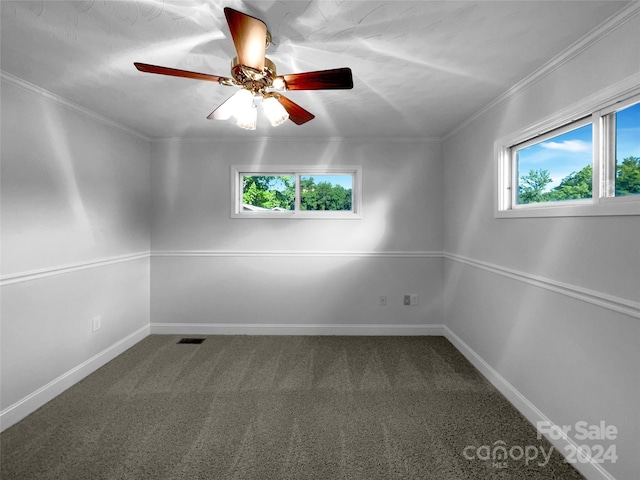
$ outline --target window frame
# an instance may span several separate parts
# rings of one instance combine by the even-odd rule
[[[615,186],[615,151],[611,159],[612,146],[611,137],[615,138],[615,127],[609,119],[608,115],[633,105],[640,103],[640,87],[637,86],[615,96],[609,95],[604,100],[587,102],[567,110],[522,130],[498,139],[494,144],[495,167],[494,178],[496,182],[495,188],[494,217],[499,218],[577,216],[640,215],[640,195],[611,196],[611,178]],[[516,198],[518,187],[516,152],[526,146],[538,143],[584,125],[592,123],[592,198],[527,204],[516,204]]]
[[[601,197],[601,203],[614,203],[618,204],[629,203],[635,203],[640,201],[640,194],[621,196],[615,196],[616,180],[616,154],[615,149],[616,123],[611,121],[609,115],[625,109],[631,106],[640,105],[640,93],[639,93],[600,110],[599,112],[602,128],[600,173],[601,177],[600,187],[604,194]]]
[[[545,133],[536,136],[526,141],[514,145],[509,148],[511,169],[511,183],[512,187],[510,191],[511,198],[510,203],[513,209],[530,208],[542,208],[556,205],[560,203],[565,206],[570,205],[583,205],[593,199],[580,199],[566,200],[559,202],[541,202],[526,204],[521,204],[517,203],[519,190],[519,171],[517,167],[517,153],[526,148],[560,136],[588,125],[592,125],[592,143],[595,135],[592,116],[588,116],[573,121],[569,123]],[[592,163],[595,158],[592,151]],[[592,189],[592,198],[594,193]]]
[[[231,165],[231,218],[292,219],[362,219],[362,165]],[[295,176],[295,205],[293,211],[244,211],[242,207],[242,182],[245,175],[262,176],[266,175],[281,176]],[[314,175],[349,175],[353,177],[352,194],[352,209],[348,211],[316,211],[300,210],[300,176],[313,176]]]

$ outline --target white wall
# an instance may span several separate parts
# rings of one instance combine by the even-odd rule
[[[180,140],[157,141],[152,144],[152,331],[167,332],[172,324],[192,324],[193,331],[220,332],[220,324],[232,324],[225,331],[257,332],[255,325],[281,325],[301,328],[273,331],[307,333],[345,331],[330,327],[310,330],[309,325],[381,325],[385,326],[442,324],[442,235],[443,229],[441,144],[420,141],[302,140],[249,139],[245,142]],[[363,170],[363,213],[361,220],[230,219],[230,165],[253,164],[359,164]],[[402,293],[418,293],[420,306],[410,308],[402,305]],[[388,295],[387,307],[378,306],[378,295]]]
[[[2,213],[1,398],[2,429],[15,422],[146,334],[149,322],[149,220],[150,162],[148,141],[84,113],[63,101],[16,80],[3,77],[1,95]],[[93,333],[91,318],[102,316],[102,329]]]
[[[3,429],[147,333],[149,321],[154,332],[259,333],[413,333],[435,331],[445,321],[452,334],[543,415],[559,425],[574,425],[579,419],[595,424],[603,420],[618,427],[618,463],[604,465],[617,479],[638,479],[640,330],[638,318],[615,307],[639,301],[640,227],[637,217],[498,219],[493,218],[493,140],[526,126],[640,71],[640,24],[636,17],[523,91],[490,109],[441,144],[417,140],[257,139],[252,135],[245,141],[159,140],[152,143],[3,79],[2,88],[2,417]],[[229,218],[230,164],[361,164],[363,168],[363,218],[359,220],[253,220]],[[401,306],[402,293],[418,293],[419,307]],[[92,334],[90,318],[102,315],[103,329]],[[378,307],[378,295],[387,295],[388,306]]]
[[[445,262],[446,325],[470,348],[535,407],[556,424],[574,426],[579,420],[598,425],[602,420],[619,428],[618,439],[578,443],[617,445],[618,461],[601,465],[615,478],[629,480],[640,478],[640,420],[638,409],[640,398],[640,320],[637,306],[640,299],[640,221],[637,216],[515,219],[495,219],[493,214],[494,186],[493,140],[532,124],[640,72],[640,19],[637,15],[529,87],[505,99],[446,140],[444,148],[445,251],[451,254]],[[631,305],[626,313],[615,308]]]

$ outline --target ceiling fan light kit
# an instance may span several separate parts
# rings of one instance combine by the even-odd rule
[[[257,108],[253,102],[253,94],[247,90],[243,89],[238,92],[235,96],[236,101],[234,111],[234,115],[238,126],[244,129],[251,130],[255,130],[257,121]]]
[[[267,94],[262,97],[262,103],[264,110],[265,114],[269,120],[272,126],[277,126],[285,122],[289,118],[289,114],[279,101],[277,99],[276,95],[272,94]]]
[[[264,22],[256,18],[226,7],[224,11],[237,54],[231,63],[231,78],[135,62],[138,71],[215,82],[221,85],[241,87],[241,89],[220,105],[206,118],[217,120],[227,120],[234,116],[238,127],[255,131],[257,122],[257,107],[253,101],[260,96],[264,113],[272,126],[278,126],[288,119],[300,126],[316,117],[283,95],[278,91],[338,89],[353,89],[352,71],[348,68],[342,68],[277,76],[275,63],[265,56],[265,49],[273,42]]]
[[[237,124],[239,127],[248,130],[255,130],[257,122],[257,107],[252,104],[251,106],[243,110],[241,110],[236,114]]]

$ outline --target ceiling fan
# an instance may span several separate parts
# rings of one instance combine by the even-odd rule
[[[274,127],[289,119],[298,125],[311,121],[315,116],[283,95],[278,91],[337,89],[353,89],[352,73],[350,68],[342,68],[283,75],[277,75],[275,64],[264,55],[272,39],[264,21],[227,7],[224,11],[237,54],[231,64],[231,78],[135,62],[135,66],[139,71],[216,82],[222,85],[241,87],[241,89],[225,101],[209,115],[207,119],[226,120],[235,115],[238,126],[252,131],[256,128],[257,108],[253,101],[261,97],[264,113]]]

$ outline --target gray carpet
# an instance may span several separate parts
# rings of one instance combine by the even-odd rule
[[[551,444],[537,438],[535,429],[498,393],[444,337],[331,337],[209,336],[202,345],[177,345],[178,336],[150,336],[22,421],[1,434],[1,479],[364,479],[368,480],[411,479],[583,479],[555,450],[546,463],[541,452],[536,460],[525,460],[518,448],[549,452]],[[507,447],[507,458],[490,458],[490,453],[501,453],[497,446]]]

